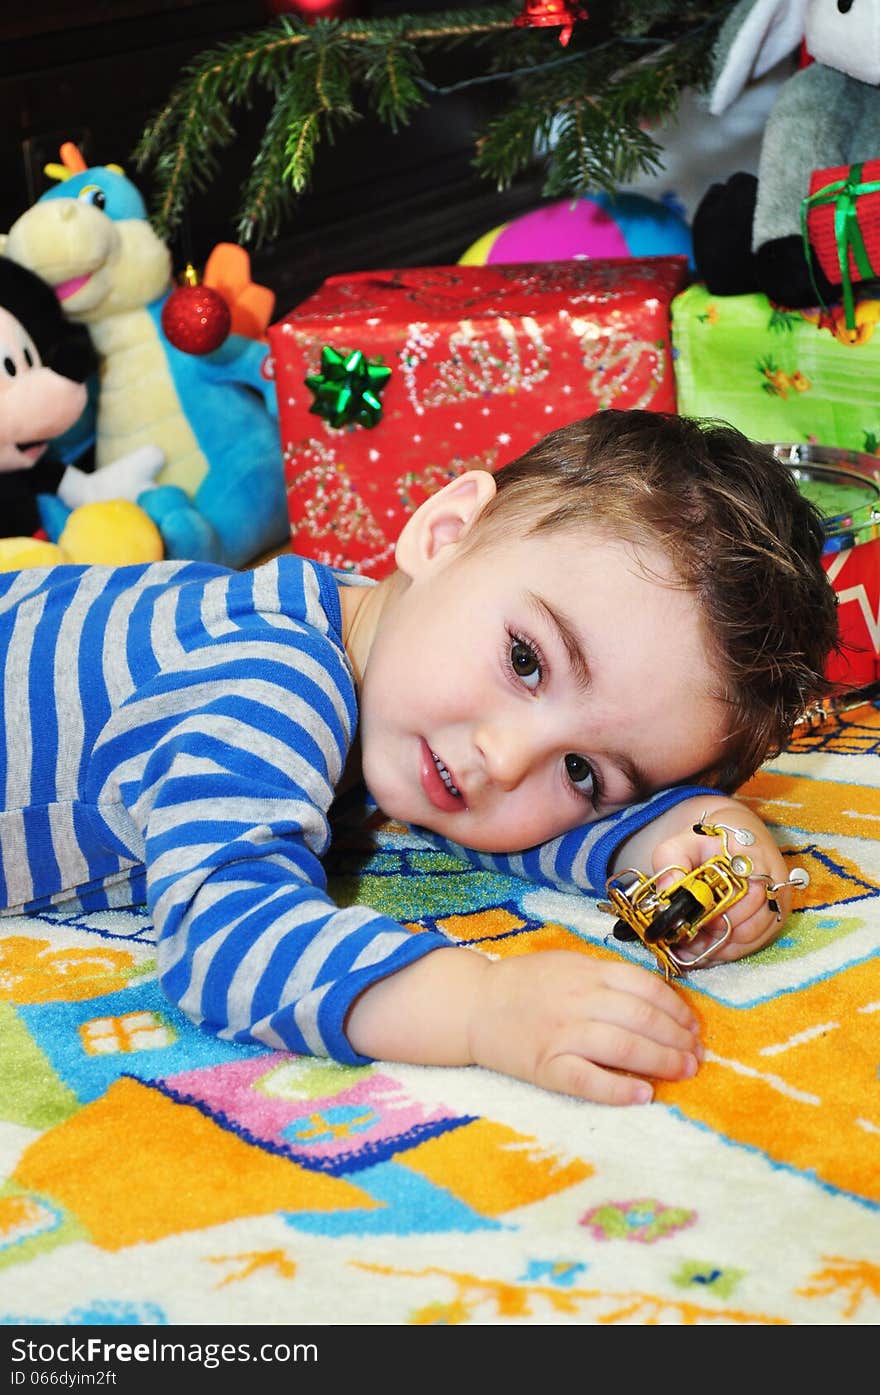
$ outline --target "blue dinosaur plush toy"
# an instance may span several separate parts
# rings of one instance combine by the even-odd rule
[[[6,256],[35,272],[54,289],[69,320],[87,326],[100,363],[94,459],[97,470],[145,444],[160,448],[166,461],[155,486],[138,497],[138,502],[161,532],[167,558],[215,561],[238,569],[290,537],[275,391],[268,343],[233,331],[213,352],[197,356],[174,346],[162,329],[162,308],[174,289],[170,251],[151,226],[141,194],[117,165],[87,167],[76,146],[62,146],[63,166],[48,167],[60,180],[14,222],[2,247]]]

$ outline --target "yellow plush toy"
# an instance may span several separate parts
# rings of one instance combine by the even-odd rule
[[[0,538],[0,572],[67,563],[120,565],[161,560],[164,554],[162,537],[153,521],[136,503],[123,499],[87,503],[72,511],[57,543],[26,537]]]

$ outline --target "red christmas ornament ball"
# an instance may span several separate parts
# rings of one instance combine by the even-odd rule
[[[341,19],[350,18],[358,13],[358,0],[265,0],[264,6],[270,17],[291,13],[312,21],[318,18],[331,19]]]
[[[161,316],[162,329],[169,342],[181,351],[195,355],[205,355],[217,349],[227,338],[231,327],[231,312],[222,294],[209,286],[188,284],[178,287],[171,292],[162,309]]]

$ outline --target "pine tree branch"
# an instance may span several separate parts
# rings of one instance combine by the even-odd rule
[[[369,91],[371,104],[378,117],[394,132],[407,123],[415,109],[428,105],[428,99],[420,85],[424,79],[424,70],[421,58],[414,44],[403,36],[386,42],[382,41],[375,44],[375,53],[371,54],[364,68],[363,76]]]
[[[305,20],[287,15],[258,32],[203,54],[184,71],[180,83],[143,133],[132,157],[138,169],[153,168],[155,190],[154,225],[166,239],[179,226],[192,195],[207,188],[220,173],[221,153],[236,137],[235,109],[267,98],[271,109],[242,196],[238,225],[242,242],[256,244],[277,232],[282,220],[309,189],[319,151],[368,109],[394,133],[443,89],[433,86],[425,72],[425,56],[457,46],[488,54],[479,71],[456,86],[494,81],[509,102],[475,139],[474,169],[502,190],[531,165],[544,164],[547,195],[580,194],[594,188],[613,189],[659,164],[660,149],[643,128],[673,114],[684,89],[706,84],[713,41],[734,0],[671,4],[671,0],[591,0],[589,20],[576,24],[569,49],[560,50],[559,29],[514,26],[520,8],[511,4],[369,20]]]

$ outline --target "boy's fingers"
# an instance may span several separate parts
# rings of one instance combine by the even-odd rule
[[[692,940],[678,947],[677,952],[682,960],[695,961],[712,947],[717,945],[704,961],[703,966],[733,961],[764,948],[776,939],[792,906],[794,888],[783,884],[769,897],[767,893],[768,882],[763,878],[752,880],[748,893],[725,912],[730,924],[729,933],[723,915],[708,922]],[[781,882],[788,879],[788,871],[784,869],[781,875],[774,869],[773,873]]]
[[[637,1031],[606,1022],[589,1022],[580,1039],[572,1039],[575,1052],[597,1065],[642,1076],[672,1079],[688,1078],[696,1073],[699,1065],[698,1047],[693,1038],[688,1038],[683,1047],[666,1045]]]
[[[782,923],[765,899],[765,905],[734,926],[730,935],[726,937],[726,928],[720,918],[708,924],[690,943],[682,954],[681,958],[696,959],[724,936],[724,941],[704,962],[707,967],[714,963],[729,962],[755,952],[773,941],[782,927]]]
[[[666,1010],[632,994],[605,989],[590,1002],[589,1022],[581,1029],[591,1034],[594,1030],[602,1036],[603,1044],[601,1056],[590,1050],[589,1055],[605,1064],[622,1064],[616,1057],[609,1056],[606,1038],[612,1038],[614,1050],[627,1050],[624,1034],[634,1042],[643,1041],[650,1045],[673,1049],[679,1052],[692,1052],[698,1039],[698,1027],[693,1018],[676,1020]]]
[[[693,1051],[682,1051],[660,1045],[637,1034],[611,1025],[593,1022],[587,1025],[581,1039],[573,1038],[570,1051],[554,1057],[541,1068],[537,1082],[553,1089],[603,1103],[623,1104],[637,1102],[645,1093],[646,1078],[676,1080],[692,1078],[699,1070],[699,1056]]]
[[[692,1031],[699,1031],[700,1024],[686,1000],[667,983],[661,972],[618,961],[608,963],[603,979],[604,986],[631,997],[635,997],[648,1003],[682,1026]]]
[[[613,1106],[627,1106],[651,1102],[654,1090],[648,1081],[606,1070],[577,1055],[567,1054],[555,1057],[547,1063],[536,1084],[553,1091],[596,1103]]]

